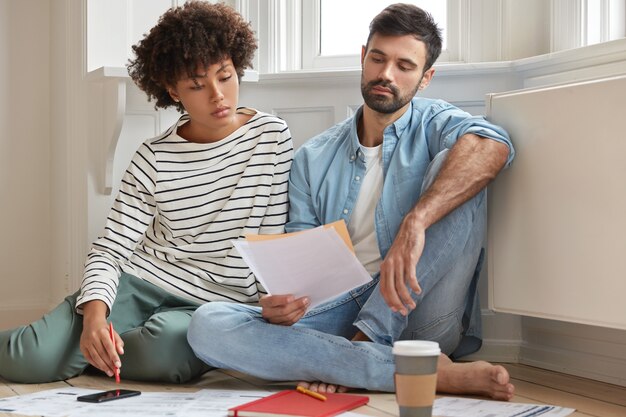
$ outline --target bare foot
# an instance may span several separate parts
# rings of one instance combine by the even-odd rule
[[[475,394],[492,398],[492,399],[509,401],[514,396],[514,385],[510,383],[510,377],[507,370],[501,366],[482,361],[462,363],[453,363],[446,355],[441,355],[438,364],[438,368],[437,391],[442,393],[457,394]]]
[[[320,382],[309,382],[301,381],[297,385],[309,390],[320,393],[343,393],[348,392],[349,388],[343,386],[331,384]]]

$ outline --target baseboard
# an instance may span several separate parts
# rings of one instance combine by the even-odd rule
[[[573,351],[538,345],[530,345],[525,343],[521,346],[519,363],[544,369],[546,369],[595,380],[622,386],[626,386],[626,360],[619,358],[606,356],[606,353]]]
[[[482,360],[490,362],[511,363],[518,363],[520,354],[520,340],[501,340],[485,339],[481,348],[478,352],[464,357],[461,359],[464,361],[471,361]]]

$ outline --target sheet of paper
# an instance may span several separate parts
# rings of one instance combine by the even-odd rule
[[[270,294],[293,294],[298,297],[309,296],[312,308],[341,294],[371,281],[371,277],[355,256],[348,248],[333,228],[318,227],[301,233],[279,239],[256,241],[234,241],[233,243],[256,277]]]
[[[67,388],[48,390],[26,395],[3,398],[0,399],[0,412],[27,415],[53,417],[65,417],[72,411],[78,412],[89,407],[89,403],[81,403],[75,400],[77,396],[95,393],[97,390],[68,387]]]
[[[548,405],[530,404],[505,402],[501,401],[479,400],[463,398],[446,397],[436,399],[433,409],[433,416],[442,417],[483,417],[487,416],[492,417],[563,417],[573,413],[574,409]]]
[[[264,391],[241,391],[213,390],[205,389],[197,393],[197,401],[188,405],[184,412],[179,413],[178,416],[183,417],[226,417],[228,409],[239,405],[259,399],[271,394],[270,392]]]
[[[54,389],[31,394],[0,399],[0,412],[49,417],[114,417],[118,416],[147,417],[227,417],[227,409],[272,394],[266,391],[251,391],[213,390],[207,389],[196,392],[145,392],[138,396],[99,404],[79,402],[75,397],[97,392],[97,390],[73,388]]]

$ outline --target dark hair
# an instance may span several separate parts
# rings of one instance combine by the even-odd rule
[[[414,5],[401,3],[397,3],[387,7],[374,18],[370,24],[370,30],[366,45],[366,50],[373,35],[378,33],[384,36],[397,36],[412,35],[425,44],[427,51],[427,56],[424,71],[428,70],[434,63],[441,53],[442,43],[441,29],[437,25],[431,15],[427,12]]]
[[[212,4],[202,1],[190,1],[179,7],[171,8],[159,18],[158,22],[142,40],[131,48],[137,58],[129,60],[128,69],[130,76],[140,89],[147,94],[149,100],[155,100],[155,107],[166,108],[170,106],[176,106],[180,112],[184,111],[182,104],[174,101],[170,96],[167,88],[176,84],[179,79],[186,76],[190,77],[196,73],[199,65],[207,67],[228,58],[232,59],[237,74],[241,80],[245,68],[251,68],[253,58],[257,43],[249,23],[245,22],[241,15],[231,8],[223,4]]]

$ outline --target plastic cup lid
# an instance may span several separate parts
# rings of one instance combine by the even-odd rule
[[[394,355],[409,356],[437,356],[441,353],[438,342],[415,340],[405,340],[401,341],[396,341],[393,346],[392,352]]]

